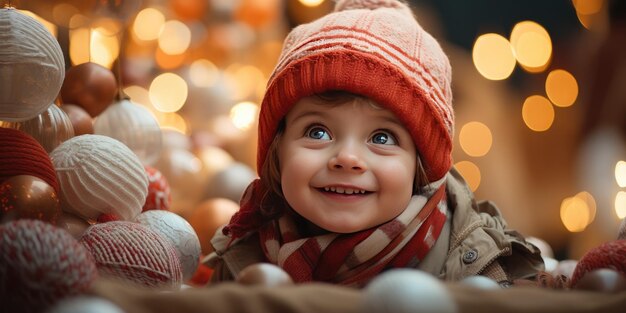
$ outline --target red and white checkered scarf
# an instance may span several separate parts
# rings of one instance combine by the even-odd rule
[[[311,237],[303,237],[291,215],[285,214],[278,219],[262,227],[259,232],[261,245],[267,259],[285,270],[295,282],[322,281],[351,286],[363,286],[372,278],[386,268],[405,267],[414,267],[424,258],[436,241],[446,220],[447,203],[444,183],[423,195],[414,195],[407,207],[399,216],[377,227],[349,234],[330,233]]]

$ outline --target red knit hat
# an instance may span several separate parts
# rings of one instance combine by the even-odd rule
[[[54,167],[48,154],[42,146],[33,137],[22,131],[10,128],[0,128],[0,183],[11,177],[19,175],[29,175],[37,177],[43,180],[53,188],[58,195],[59,189]]]
[[[452,165],[451,155],[454,126],[451,86],[451,68],[447,57],[435,39],[418,24],[408,6],[398,0],[340,0],[336,2],[335,11],[313,22],[296,27],[287,37],[277,65],[269,81],[260,112],[257,164],[258,169],[262,168],[270,144],[275,136],[279,123],[298,100],[304,97],[330,90],[342,90],[368,97],[394,113],[411,134],[424,164],[428,178],[432,181],[442,178]]]

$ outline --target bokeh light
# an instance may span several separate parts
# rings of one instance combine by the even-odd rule
[[[599,13],[602,8],[604,4],[604,0],[572,0],[572,2],[577,12],[584,15],[591,15]]]
[[[175,130],[183,134],[189,134],[189,129],[187,123],[183,117],[177,113],[165,113],[159,112],[156,116],[159,126],[163,129]]]
[[[90,53],[90,61],[101,65],[111,70],[112,65],[119,55],[120,49],[119,41],[117,35],[106,35],[110,31],[97,28],[92,30],[91,34]]]
[[[300,3],[307,7],[314,7],[318,6],[324,2],[326,0],[299,0]]]
[[[156,109],[161,112],[176,112],[183,106],[187,98],[188,92],[188,86],[184,79],[173,73],[163,73],[155,78],[152,82],[149,89],[150,100]]]
[[[523,68],[531,72],[536,72],[541,71],[546,68],[552,56],[552,42],[549,34],[542,26],[532,21],[523,21],[516,24],[511,32],[510,43],[515,53],[515,57]]]
[[[237,104],[231,108],[230,113],[230,118],[234,126],[241,130],[245,130],[250,129],[256,120],[258,115],[259,109],[257,105],[251,102],[242,102]]]
[[[485,124],[474,121],[466,124],[462,127],[459,136],[460,144],[464,152],[470,156],[479,157],[486,155],[489,151],[492,145],[492,134],[489,128]]]
[[[162,27],[158,39],[158,43],[159,47],[165,54],[176,55],[184,53],[189,48],[191,41],[191,31],[184,23],[174,20],[165,22]]]
[[[165,21],[165,16],[158,10],[154,8],[146,8],[139,12],[134,21],[132,28],[133,33],[137,38],[141,40],[146,41],[156,40]]]
[[[534,95],[527,98],[524,103],[522,109],[522,116],[527,127],[534,131],[539,132],[546,131],[552,126],[555,115],[554,108],[548,99],[542,96]]]
[[[220,74],[218,69],[211,61],[204,59],[198,59],[191,64],[189,68],[189,74],[191,82],[196,86],[201,87],[210,87],[216,84],[219,78]]]
[[[590,222],[590,212],[589,208],[584,200],[578,197],[571,197],[563,200],[561,204],[560,213],[561,221],[568,231],[573,232],[580,232],[586,229]]]
[[[616,180],[618,185],[623,188],[626,187],[626,161],[620,161],[622,160],[618,161],[615,167],[615,178]]]
[[[480,185],[481,181],[481,174],[480,170],[477,165],[472,162],[468,161],[460,161],[455,164],[455,167],[464,178],[472,191],[476,191]]]
[[[587,207],[589,214],[589,219],[588,224],[590,224],[594,221],[597,211],[597,207],[595,199],[590,193],[586,191],[583,191],[578,193],[575,197],[584,201]]]
[[[479,36],[473,45],[472,56],[474,64],[479,73],[486,78],[492,80],[502,80],[508,78],[514,69],[516,63],[512,48],[508,40],[499,34],[491,33]]]
[[[255,95],[259,82],[263,82],[265,85],[265,78],[262,72],[257,67],[250,65],[243,65],[235,63],[227,67],[224,72],[225,77],[224,78],[229,81],[235,88],[232,98],[236,100],[243,100],[248,99],[251,95]]]
[[[578,96],[578,83],[572,74],[562,69],[557,69],[550,72],[547,77],[545,85],[547,95],[554,105],[561,107],[568,107],[575,103]]]

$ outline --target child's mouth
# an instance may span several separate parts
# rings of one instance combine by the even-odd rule
[[[318,188],[321,192],[337,194],[342,195],[365,195],[370,193],[372,192],[362,189],[355,188],[333,187],[324,187],[322,188]]]

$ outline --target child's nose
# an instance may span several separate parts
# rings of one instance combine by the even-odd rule
[[[334,170],[348,170],[358,172],[364,172],[367,168],[366,164],[363,159],[358,152],[354,147],[344,147],[333,157],[328,162],[329,169]]]

